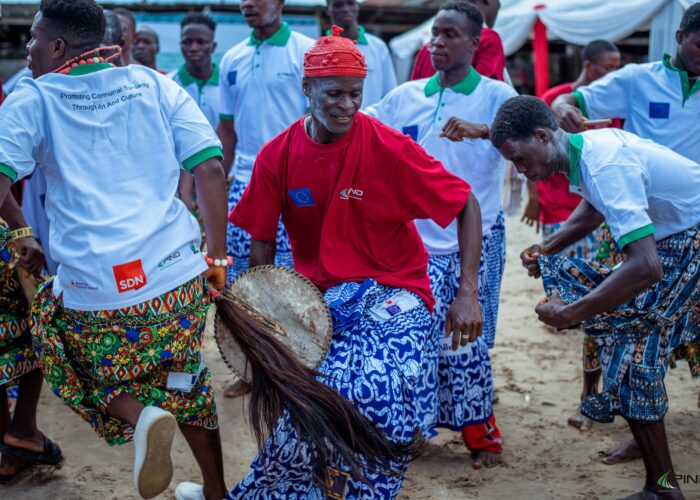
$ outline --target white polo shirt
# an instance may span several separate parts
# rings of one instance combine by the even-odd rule
[[[220,78],[218,65],[214,63],[212,73],[207,81],[200,80],[190,74],[184,64],[176,71],[170,73],[167,75],[184,88],[185,90],[197,103],[200,109],[215,131],[219,123],[220,107],[220,99],[219,84]]]
[[[483,235],[488,235],[501,209],[500,203],[505,167],[505,161],[488,140],[465,140],[456,143],[440,136],[443,127],[452,116],[477,124],[491,124],[500,106],[508,99],[517,94],[512,88],[503,82],[481,77],[472,67],[466,78],[455,86],[447,88],[440,87],[437,73],[432,78],[406,82],[392,91],[381,101],[366,112],[395,129],[414,138],[428,153],[441,162],[450,171],[468,182],[480,205]],[[445,230],[430,220],[417,220],[416,224],[429,253],[439,255],[458,252],[457,224],[454,220]]]
[[[237,138],[233,170],[236,181],[249,182],[257,153],[265,143],[279,134],[307,111],[308,100],[302,91],[304,53],[314,44],[313,40],[290,29],[287,23],[283,23],[279,30],[271,37],[263,41],[257,40],[251,31],[250,38],[236,45],[225,54],[220,63],[220,81],[221,103],[220,120],[233,120]]]
[[[597,80],[585,87],[580,87],[573,95],[584,115],[591,119],[619,117],[624,119],[624,129],[665,146],[682,155],[700,163],[700,141],[698,137],[698,126],[700,122],[700,83],[696,83],[691,88],[688,74],[672,65],[670,56],[666,53],[662,61],[644,64],[630,64]]]
[[[380,38],[371,34],[367,33],[363,26],[358,26],[357,48],[359,49],[365,58],[367,66],[367,75],[364,82],[363,93],[363,99],[361,108],[365,109],[378,102],[390,91],[396,87],[397,81],[392,58],[387,44]],[[326,31],[326,35],[330,35],[330,31]]]
[[[127,307],[153,298],[177,287],[206,270],[207,266],[200,252],[200,230],[197,222],[176,195],[181,167],[188,171],[208,159],[221,156],[221,143],[196,104],[182,88],[164,75],[140,65],[112,69],[108,63],[77,65],[69,75],[48,74],[36,79],[22,79],[0,110],[0,172],[14,180],[27,176],[39,165],[45,175],[47,184],[46,210],[50,225],[51,255],[59,264],[54,290],[55,297],[61,295],[66,308],[81,310],[101,310]]]
[[[700,164],[684,157],[664,146],[622,130],[605,128],[570,135],[570,190],[581,196],[594,206],[604,217],[616,241],[621,248],[634,241],[652,234],[657,241],[689,228],[700,222]]]

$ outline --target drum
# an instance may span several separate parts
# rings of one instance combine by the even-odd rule
[[[254,321],[266,325],[278,341],[288,347],[299,362],[310,369],[317,368],[325,356],[333,331],[332,321],[329,309],[320,291],[307,279],[298,273],[287,268],[271,265],[266,265],[249,269],[238,276],[224,296],[238,304]],[[249,364],[236,338],[229,330],[219,314],[216,314],[214,333],[217,345],[224,360],[230,369],[246,382],[251,382],[251,377]]]

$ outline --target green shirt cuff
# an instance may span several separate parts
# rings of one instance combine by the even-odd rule
[[[220,114],[219,117],[220,120],[229,121],[233,121],[233,115],[224,114]]]
[[[642,227],[634,230],[622,236],[618,241],[618,245],[621,249],[630,243],[641,239],[647,236],[655,234],[655,229],[652,223]]]
[[[576,102],[577,107],[578,107],[584,116],[584,117],[588,119],[589,117],[586,107],[585,100],[582,94],[578,91],[574,91],[571,95],[573,96]]]
[[[182,163],[183,169],[190,173],[197,166],[207,160],[217,157],[223,160],[223,155],[221,147],[209,147],[188,158]]]
[[[13,183],[16,182],[18,175],[16,171],[6,164],[0,163],[0,173],[8,177]]]

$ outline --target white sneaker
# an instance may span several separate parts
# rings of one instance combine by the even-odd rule
[[[173,415],[159,408],[150,406],[142,411],[136,426],[134,435],[135,451],[133,478],[134,485],[143,499],[150,499],[161,493],[168,487],[173,475],[173,466],[170,455],[171,448],[177,424]]]
[[[203,490],[203,486],[192,482],[181,482],[177,487],[175,493],[176,500],[204,500]]]

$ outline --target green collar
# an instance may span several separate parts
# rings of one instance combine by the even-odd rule
[[[270,37],[264,40],[257,39],[254,35],[254,30],[251,30],[248,45],[259,47],[261,45],[266,42],[274,46],[282,47],[286,46],[290,37],[291,37],[292,31],[287,23],[283,22],[280,28]]]
[[[453,91],[466,95],[470,95],[477,87],[481,79],[481,77],[477,71],[471,66],[469,72],[463,80],[457,84],[449,88]],[[428,81],[425,86],[424,91],[425,95],[428,97],[444,89],[439,84],[438,76],[439,78],[439,73],[435,73]]]
[[[101,62],[97,63],[93,63],[77,65],[70,70],[68,74],[75,76],[79,76],[88,74],[102,70],[112,68],[112,64],[107,62]]]
[[[186,70],[186,66],[183,64],[179,69],[177,75],[183,87],[189,86],[193,83],[196,83],[200,91],[207,85],[214,86],[219,86],[219,69],[217,64],[213,62],[213,69],[209,78],[207,81],[200,80],[193,76]]]
[[[368,42],[365,28],[359,24],[358,29],[357,43],[361,45],[368,45]],[[329,28],[325,33],[326,37],[331,35],[331,31]]]
[[[683,105],[692,94],[700,89],[700,84],[696,84],[691,86],[689,77],[687,72],[678,68],[673,65],[671,56],[665,53],[662,60],[663,64],[668,70],[673,71],[678,73],[680,77],[683,97]]]
[[[580,134],[574,134],[566,133],[569,137],[569,176],[570,185],[580,189],[580,162],[582,154],[583,142],[583,136]]]

